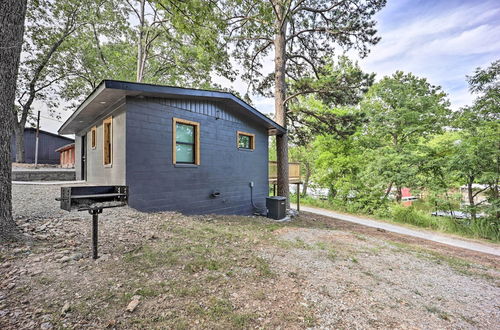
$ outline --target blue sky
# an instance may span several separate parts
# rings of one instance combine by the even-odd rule
[[[388,0],[387,5],[376,15],[378,34],[382,39],[376,46],[372,47],[371,52],[365,59],[360,59],[359,63],[366,72],[376,72],[377,80],[398,70],[413,73],[418,76],[427,78],[430,83],[441,86],[448,95],[454,110],[473,101],[473,97],[468,91],[466,76],[471,74],[478,66],[485,67],[495,60],[500,58],[500,1],[408,0]],[[256,108],[265,113],[274,112],[274,100],[255,97],[254,101]],[[239,89],[244,86],[235,86]]]
[[[359,62],[365,70],[377,73],[378,78],[391,74],[396,70],[407,71],[426,78],[433,84],[442,86],[449,95],[453,109],[471,103],[473,96],[469,93],[465,76],[471,74],[478,66],[485,67],[495,60],[500,58],[500,1],[406,0],[389,0],[387,5],[377,16],[379,34],[382,38],[381,42],[372,48],[371,55]]]
[[[378,33],[383,39],[371,51],[367,58],[358,61],[366,72],[376,72],[377,80],[398,70],[413,73],[418,76],[427,78],[431,84],[442,86],[448,95],[454,110],[473,101],[473,97],[468,91],[466,76],[472,74],[476,67],[485,67],[495,60],[500,58],[500,1],[420,0],[388,0],[388,4],[376,15]],[[274,112],[274,99],[253,96],[254,106],[265,114]],[[43,129],[55,132],[61,123],[55,120],[42,118],[41,124]],[[246,91],[247,85],[239,79],[231,86],[244,95]],[[271,71],[274,63],[270,60],[265,63],[264,71]],[[69,111],[61,113],[63,121],[70,115]],[[216,81],[226,86],[232,85],[226,80]]]

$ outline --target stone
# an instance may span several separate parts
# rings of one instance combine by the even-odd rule
[[[107,261],[110,259],[110,256],[106,254],[100,256],[99,257],[96,261],[99,263]]]
[[[116,324],[116,320],[112,319],[114,320],[109,320],[107,323],[106,328],[113,328]]]
[[[41,324],[40,329],[44,330],[48,330],[53,328],[53,326],[51,322],[45,322]]]
[[[72,258],[68,256],[64,256],[59,259],[58,260],[59,262],[64,263],[68,262],[68,261],[72,260]]]
[[[83,254],[81,253],[77,253],[73,254],[69,257],[73,260],[77,261],[83,258]]]
[[[41,274],[42,272],[42,270],[36,269],[38,270],[34,270],[31,274],[31,276],[35,276]]]
[[[137,296],[133,296],[132,300],[129,303],[126,309],[128,312],[132,313],[136,309],[140,302],[140,296],[136,295]]]
[[[61,310],[61,314],[65,314],[70,311],[71,307],[69,302],[66,302],[63,306]]]

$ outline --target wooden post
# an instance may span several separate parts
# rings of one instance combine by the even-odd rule
[[[295,184],[297,185],[296,194],[297,192],[297,211],[300,211],[300,183]]]
[[[95,261],[98,257],[98,214],[93,212],[92,217],[92,256]]]
[[[276,184],[273,184],[273,195],[276,196]]]
[[[36,136],[35,141],[35,161],[34,159],[35,168],[38,168],[38,158],[39,140],[39,135],[40,117],[40,110],[38,111],[37,120]]]

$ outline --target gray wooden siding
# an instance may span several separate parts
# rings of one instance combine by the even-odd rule
[[[145,211],[174,210],[189,214],[215,213],[222,214],[251,214],[253,210],[250,199],[250,181],[254,181],[254,201],[258,206],[263,207],[268,193],[268,140],[267,129],[249,120],[239,117],[232,113],[231,109],[213,102],[199,101],[185,101],[151,98],[141,99],[129,97],[126,101],[127,114],[126,123],[126,154],[126,182],[130,189],[130,206]],[[172,164],[172,117],[200,122],[200,142],[201,164],[196,167],[182,167]],[[255,143],[256,147],[254,151],[242,151],[237,149],[236,136],[238,130],[255,134]],[[222,194],[217,198],[211,197],[211,193],[216,190]]]
[[[103,128],[102,119],[95,123],[96,128],[97,126],[96,148],[92,150],[91,141],[91,127],[85,132],[86,136],[87,162],[87,182],[92,184],[113,185],[124,185],[126,181],[126,116],[125,107],[123,104],[106,117],[112,116],[112,163],[111,167],[106,167],[103,163]],[[74,160],[78,163],[77,170],[77,178],[81,178],[81,137],[78,137],[76,145],[76,154],[78,157]]]
[[[148,102],[158,103],[165,106],[169,106],[169,108],[174,108],[182,110],[187,110],[191,112],[201,114],[212,117],[217,118],[224,120],[238,123],[242,123],[242,120],[228,111],[224,110],[224,106],[213,101],[200,101],[188,100],[174,99],[154,98],[150,98]]]
[[[76,180],[81,180],[82,178],[81,158],[82,138],[80,135],[75,135],[75,174]]]

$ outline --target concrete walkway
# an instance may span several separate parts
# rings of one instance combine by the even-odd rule
[[[301,205],[301,211],[304,211],[333,218],[358,224],[370,227],[377,228],[396,233],[415,237],[440,243],[456,247],[484,253],[500,256],[500,247],[496,247],[492,245],[475,242],[467,240],[463,240],[442,235],[434,232],[421,230],[416,230],[405,227],[387,223],[380,221],[339,213],[334,211]]]
[[[17,185],[79,185],[86,184],[86,181],[78,181],[74,180],[76,181],[12,181],[12,184]]]

